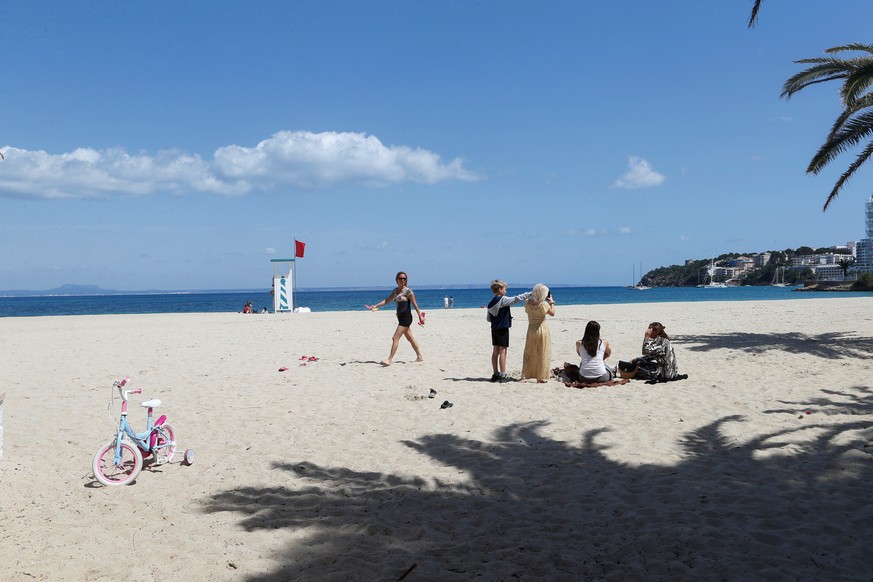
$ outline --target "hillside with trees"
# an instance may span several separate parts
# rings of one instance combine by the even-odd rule
[[[850,249],[816,248],[805,246],[794,249],[769,251],[770,257],[766,264],[760,267],[744,271],[740,281],[740,285],[768,285],[774,280],[777,269],[784,268],[784,283],[789,285],[804,284],[812,279],[813,274],[810,269],[792,269],[792,259],[799,256],[829,253],[848,255],[846,259],[838,263],[846,271],[853,263]],[[732,261],[741,258],[752,258],[763,253],[726,253],[713,258],[689,260],[684,264],[657,268],[646,273],[641,279],[640,284],[655,287],[669,287],[696,286],[707,282],[706,277],[711,266],[720,267],[729,267]]]

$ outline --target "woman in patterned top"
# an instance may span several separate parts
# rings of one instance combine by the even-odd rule
[[[640,364],[637,378],[665,380],[675,379],[678,375],[678,367],[673,347],[663,325],[658,322],[652,322],[645,331],[642,349],[643,357],[634,360]]]
[[[405,336],[410,343],[416,354],[416,362],[423,362],[420,348],[411,331],[413,307],[418,315],[419,323],[423,325],[423,317],[415,298],[414,293],[407,285],[408,278],[406,272],[397,272],[396,279],[397,287],[382,301],[370,307],[371,311],[375,312],[380,307],[394,301],[396,305],[396,310],[398,321],[397,327],[392,338],[392,345],[389,357],[379,363],[384,366],[390,366],[398,348],[400,338]]]

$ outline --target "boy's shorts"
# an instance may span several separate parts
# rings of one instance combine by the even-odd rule
[[[509,336],[510,328],[502,328],[498,329],[492,329],[492,346],[504,347],[508,348],[509,344]]]

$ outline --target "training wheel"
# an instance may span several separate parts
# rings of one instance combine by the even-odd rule
[[[193,450],[191,449],[187,449],[184,454],[184,461],[186,465],[192,465],[195,459],[195,454]]]

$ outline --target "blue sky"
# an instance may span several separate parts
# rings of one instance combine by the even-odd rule
[[[807,176],[804,169],[839,111],[836,84],[809,88],[788,101],[778,98],[783,81],[801,68],[792,62],[850,42],[870,42],[871,0],[765,0],[756,29],[746,29],[751,0],[591,1],[313,2],[6,3],[0,23],[2,96],[0,103],[0,254],[0,289],[44,289],[66,284],[93,284],[117,290],[267,288],[272,274],[270,259],[291,256],[295,237],[308,245],[297,274],[300,287],[390,285],[397,269],[410,272],[410,286],[477,283],[498,277],[516,283],[627,285],[641,262],[646,269],[724,253],[841,244],[864,236],[863,204],[873,191],[873,167],[862,168],[825,214],[820,209],[836,178],[850,164],[851,152],[819,176]]]

